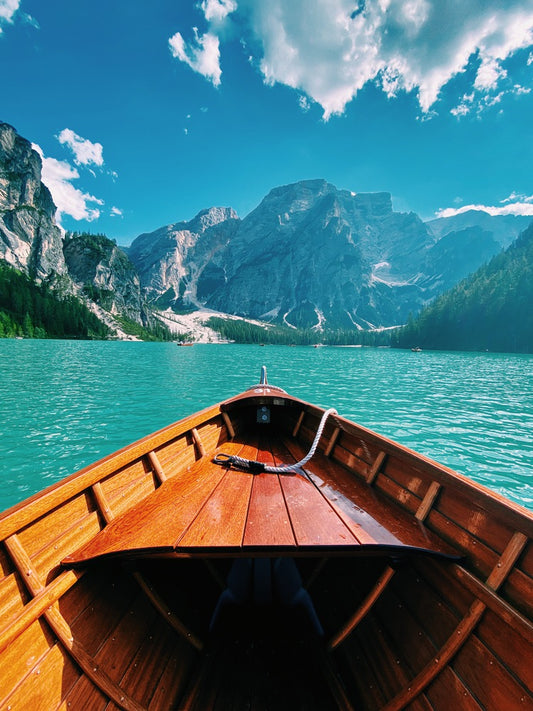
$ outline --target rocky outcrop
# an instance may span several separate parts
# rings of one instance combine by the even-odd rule
[[[7,124],[0,122],[0,258],[38,279],[67,273],[63,256],[61,232],[55,223],[56,208],[48,189],[41,181],[41,158],[28,141],[18,135],[14,128]]]
[[[134,266],[123,250],[117,246],[115,242],[102,235],[80,234],[71,234],[66,237],[64,245],[64,255],[69,274],[82,294],[112,315],[119,315],[140,323],[146,323],[146,315],[140,287],[140,279]]]
[[[218,274],[218,256],[226,247],[236,232],[240,221],[235,211],[230,208],[215,207],[200,212],[191,222],[180,222],[163,227],[151,233],[145,233],[136,238],[128,250],[128,255],[137,268],[145,295],[153,303],[164,309],[170,306],[177,308],[189,305],[197,306],[203,299],[206,286],[211,283],[215,286],[225,278]]]

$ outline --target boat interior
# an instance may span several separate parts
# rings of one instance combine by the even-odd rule
[[[316,454],[304,466],[281,472],[265,471],[261,466],[293,465],[304,457],[316,435],[324,411],[265,384],[149,436],[18,505],[0,519],[0,709],[206,709],[333,709],[492,710],[533,708],[532,545],[533,519],[520,507],[509,504],[437,464],[334,414],[327,420]],[[249,469],[229,462],[219,454],[242,457],[255,463]]]

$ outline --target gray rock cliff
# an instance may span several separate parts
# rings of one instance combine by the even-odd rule
[[[164,308],[171,305],[176,308],[189,305],[197,306],[201,303],[203,291],[212,279],[217,284],[221,277],[217,273],[218,254],[225,249],[237,230],[240,221],[235,211],[230,208],[214,207],[202,211],[191,221],[172,224],[161,228],[151,233],[145,233],[136,238],[128,250],[128,255],[137,268],[145,295],[152,302]],[[203,274],[203,282],[199,285],[199,279]]]
[[[55,206],[48,188],[41,182],[41,158],[26,139],[20,137],[13,127],[5,123],[0,123],[0,258],[38,279],[42,279],[51,275],[62,275],[67,272],[62,250],[62,237],[60,229],[55,224]]]
[[[123,250],[117,246],[115,242],[102,235],[74,234],[66,237],[64,245],[64,255],[69,274],[83,295],[112,315],[126,316],[130,320],[145,324],[147,320],[140,285],[140,279],[134,266]]]
[[[267,319],[299,327],[327,327],[364,328],[400,324],[410,311],[423,303],[425,297],[417,286],[426,250],[436,241],[416,214],[394,213],[389,193],[355,194],[341,190],[322,180],[312,180],[274,189],[250,215],[245,218],[224,253],[220,266],[225,270],[225,282],[203,296],[208,306],[239,315]]]

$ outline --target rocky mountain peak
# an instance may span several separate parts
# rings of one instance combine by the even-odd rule
[[[0,123],[0,257],[10,264],[39,278],[43,278],[53,274],[64,274],[66,270],[62,249],[62,234],[54,222],[56,209],[49,190],[41,181],[42,164],[40,156],[32,148],[30,142],[20,136],[13,127],[5,123]]]

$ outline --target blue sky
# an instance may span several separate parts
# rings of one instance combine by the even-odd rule
[[[44,177],[58,206],[58,220],[65,229],[103,232],[123,244],[162,225],[192,218],[199,210],[213,205],[233,206],[242,218],[274,187],[304,179],[323,178],[339,187],[356,192],[389,191],[396,210],[413,210],[425,219],[477,206],[495,213],[533,214],[533,0],[229,0],[0,0],[0,64],[3,83],[0,116],[38,147],[44,160]]]

